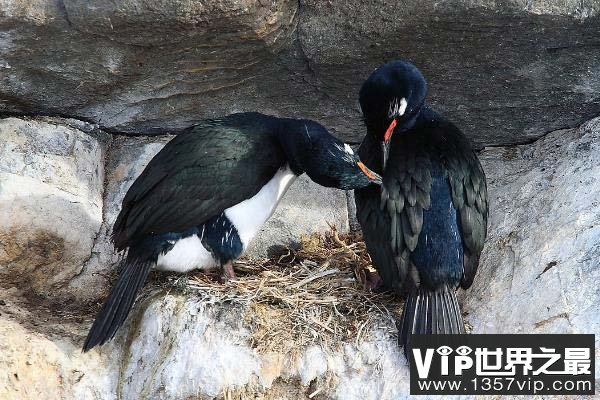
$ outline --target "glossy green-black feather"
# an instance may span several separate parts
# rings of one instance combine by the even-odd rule
[[[227,209],[255,195],[273,176],[285,162],[284,154],[274,134],[278,130],[276,118],[253,113],[233,115],[222,119],[203,121],[192,129],[173,138],[150,162],[126,194],[121,211],[114,226],[113,239],[116,247],[122,250],[151,234],[181,232],[196,226]]]
[[[473,283],[487,231],[488,202],[485,175],[476,155],[463,135],[456,127],[428,109],[424,109],[414,128],[406,132],[396,132],[392,138],[389,160],[383,175],[385,191],[382,196],[377,188],[356,189],[357,216],[362,228],[367,248],[384,283],[392,289],[402,290],[410,267],[410,254],[417,246],[423,223],[423,212],[431,206],[432,165],[440,165],[447,177],[453,205],[456,210],[464,253],[461,286],[466,289]],[[380,143],[376,135],[367,135],[359,150],[359,155],[368,167],[381,174],[382,170]]]

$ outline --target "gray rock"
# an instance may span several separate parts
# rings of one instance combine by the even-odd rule
[[[64,320],[68,317],[54,310],[42,320],[34,308],[15,311],[19,292],[3,290],[3,299],[12,309],[0,308],[0,369],[10,373],[0,374],[0,399],[209,398],[234,393],[293,400],[306,395],[313,382],[324,383],[318,397],[331,399],[408,399],[408,370],[394,338],[387,332],[393,331],[393,323],[385,314],[368,340],[342,343],[338,349],[326,350],[319,342],[301,348],[298,354],[262,353],[252,346],[250,326],[243,317],[249,310],[239,305],[203,302],[201,296],[157,293],[145,297],[136,306],[126,324],[112,343],[83,355],[78,348],[90,323]],[[576,129],[556,131],[528,146],[489,148],[480,153],[489,181],[491,208],[489,238],[481,260],[480,270],[472,288],[461,296],[466,318],[475,333],[595,333],[600,331],[600,291],[597,284],[600,270],[600,117]],[[147,162],[169,138],[117,138],[112,142],[105,175],[106,191],[102,208],[102,133],[93,133],[93,127],[72,121],[24,121],[13,118],[0,121],[0,213],[10,207],[27,215],[3,212],[0,226],[3,229],[19,221],[21,229],[3,238],[26,241],[32,229],[55,232],[44,242],[45,256],[55,274],[31,283],[61,288],[66,293],[87,290],[99,290],[84,281],[109,269],[114,255],[104,246],[122,196]],[[19,266],[19,274],[33,265],[45,272],[45,263],[30,263],[26,258],[0,263],[0,282],[5,288],[7,276],[16,276],[15,269],[8,271],[6,265]],[[51,250],[58,239],[75,244],[65,247],[70,253],[62,257],[66,260],[60,270]],[[34,208],[24,194],[14,203],[13,193],[44,195],[44,201],[37,201]],[[299,193],[288,200],[298,200],[302,205],[311,195],[301,184]],[[107,253],[88,260],[83,271],[71,264],[78,260],[80,266],[91,252]],[[32,328],[29,324],[38,317],[43,326]],[[38,257],[37,248],[22,257]],[[0,256],[6,257],[5,247],[1,249]],[[72,282],[67,292],[64,281]]]
[[[60,1],[44,0],[33,4],[28,0],[11,0],[0,5],[0,103],[2,111],[77,115],[91,119],[105,127],[124,129],[131,131],[156,129],[163,132],[174,127],[190,125],[190,120],[236,110],[244,106],[240,98],[250,96],[248,82],[260,76],[282,46],[289,44],[295,21],[298,3],[294,1],[263,2],[222,0],[207,3],[181,1],[156,3],[131,0],[117,3],[73,0]],[[236,96],[241,87],[244,92]]]
[[[327,2],[303,0],[299,28],[300,42],[319,87],[325,92],[336,97],[339,111],[335,125],[342,131],[348,130],[361,137],[356,114],[357,95],[363,80],[380,64],[398,58],[408,59],[421,68],[429,83],[429,102],[466,132],[477,146],[521,143],[531,141],[546,132],[578,124],[600,114],[600,79],[596,37],[600,34],[600,0],[584,1],[495,2],[486,0],[463,1],[455,0],[441,2],[411,0],[402,2],[337,0]]]
[[[86,130],[92,127],[63,120],[28,120],[8,118],[0,120],[0,282],[3,287],[14,285],[40,295],[57,295],[55,291],[79,273],[82,265],[88,257],[102,222],[104,166],[104,156],[109,135],[96,133],[90,134],[69,126],[69,122]]]
[[[508,148],[489,149],[483,152],[482,161],[488,177],[491,213],[489,235],[473,287],[464,296],[464,311],[468,314],[467,318],[476,333],[600,333],[600,287],[598,283],[600,279],[600,117],[577,129],[556,131],[531,145]],[[596,354],[599,358],[600,338],[596,337]]]
[[[348,207],[348,214],[350,230],[353,231],[359,231],[361,228],[356,213],[357,213],[355,199],[354,191],[346,191],[346,199]]]
[[[373,0],[242,2],[219,1],[210,3],[166,2],[155,4],[133,1],[114,3],[75,0],[53,1],[7,0],[0,7],[0,112],[68,115],[88,119],[111,131],[146,133],[178,130],[202,118],[242,111],[254,111],[316,119],[347,140],[359,142],[364,133],[356,98],[361,83],[375,67],[393,58],[407,58],[421,67],[430,81],[431,103],[463,128],[478,146],[529,142],[548,131],[576,125],[600,113],[597,37],[600,33],[600,0],[569,1],[549,0],[532,2],[452,1],[443,2],[410,0],[401,3]]]

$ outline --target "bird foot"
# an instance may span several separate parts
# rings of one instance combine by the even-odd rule
[[[383,287],[383,282],[379,275],[376,271],[368,271],[367,274],[365,283],[364,287],[369,290],[375,292],[380,292]]]
[[[383,287],[383,283],[377,271],[373,269],[363,267],[358,271],[356,271],[356,276],[362,287],[370,291],[377,292],[382,291]]]
[[[233,265],[232,261],[228,261],[228,262],[222,265],[221,270],[222,268],[222,273],[221,277],[222,283],[225,283],[232,279],[235,279],[236,277],[233,267]]]

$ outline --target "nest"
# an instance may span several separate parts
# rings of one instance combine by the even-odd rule
[[[363,340],[371,338],[375,331],[393,337],[397,334],[393,325],[401,305],[399,299],[387,293],[377,293],[365,287],[377,277],[361,237],[357,233],[341,234],[333,228],[328,233],[302,237],[298,248],[288,247],[277,256],[266,259],[240,259],[234,266],[237,278],[221,284],[212,277],[200,273],[186,277],[182,283],[181,278],[169,277],[170,284],[196,294],[208,303],[229,303],[242,306],[245,319],[252,333],[253,345],[260,352],[292,352],[315,343],[331,351],[343,343],[354,342],[358,344]]]

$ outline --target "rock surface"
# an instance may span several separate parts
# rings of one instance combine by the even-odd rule
[[[399,58],[408,59],[421,68],[429,83],[429,102],[464,130],[478,147],[528,142],[549,131],[576,125],[600,114],[600,62],[596,56],[598,44],[595,38],[600,32],[600,1],[517,1],[499,2],[484,0],[460,1],[409,0],[401,3],[379,0],[335,0],[327,2],[306,0],[301,8],[299,28],[300,43],[315,78],[314,85],[336,98],[337,107],[348,118],[332,117],[338,121],[341,131],[348,130],[361,137],[360,131],[352,127],[361,125],[353,114],[360,85],[372,70],[384,62]]]
[[[58,2],[53,0],[9,0],[0,4],[0,86],[2,110],[7,111],[77,115],[89,118],[105,127],[126,126],[134,130],[161,129],[172,128],[174,122],[189,126],[189,120],[236,107],[235,92],[247,81],[252,80],[280,48],[289,41],[295,22],[297,3],[288,0],[269,2],[220,0],[208,2],[166,1],[158,2],[133,0],[118,2],[67,0]]]
[[[78,351],[92,318],[89,307],[68,314],[61,308],[38,309],[35,303],[24,301],[20,289],[3,277],[0,310],[0,380],[0,399],[73,399],[142,398],[154,399],[221,398],[300,399],[317,392],[315,399],[400,399],[408,397],[408,370],[392,334],[395,325],[387,318],[368,340],[347,342],[329,350],[317,343],[293,353],[262,352],[252,345],[252,327],[244,320],[248,310],[237,304],[204,303],[197,295],[153,292],[140,301],[113,343],[85,354]],[[600,292],[598,285],[600,266],[600,117],[575,129],[556,131],[530,145],[486,149],[480,154],[488,179],[491,208],[489,236],[474,287],[462,295],[463,310],[474,333],[600,333]],[[169,138],[115,138],[105,151],[103,135],[83,132],[91,127],[80,123],[78,129],[49,122],[8,119],[0,121],[3,133],[11,133],[10,147],[0,140],[3,157],[2,172],[11,179],[34,177],[36,190],[42,189],[52,201],[43,203],[68,205],[72,195],[96,217],[93,224],[79,224],[78,220],[54,223],[58,237],[67,240],[76,233],[81,237],[79,267],[69,266],[63,273],[46,277],[47,285],[70,293],[83,304],[99,297],[107,282],[105,276],[115,256],[106,241],[107,229],[117,214],[119,199],[148,160]],[[92,173],[107,150],[104,203],[102,209],[102,179]],[[41,224],[49,212],[43,207],[28,210],[27,224]],[[13,148],[25,139],[32,150],[30,160]],[[76,164],[69,164],[69,154],[76,149],[79,156]],[[78,213],[67,207],[68,218],[81,218]],[[60,137],[65,148],[52,143],[51,137]],[[8,193],[2,185],[1,199]],[[75,274],[85,261],[82,273]],[[20,184],[21,190],[33,187]],[[596,354],[600,355],[598,340]]]
[[[189,126],[197,119],[243,111],[259,111],[286,116],[315,118],[347,140],[359,142],[364,132],[356,99],[360,84],[376,66],[393,58],[407,58],[420,66],[430,81],[431,103],[462,127],[478,146],[528,142],[553,129],[574,126],[600,113],[600,63],[597,52],[600,29],[600,0],[554,0],[495,2],[486,0],[406,1],[401,4],[383,0],[279,1],[152,2],[131,0],[119,2],[68,0],[6,0],[0,4],[0,112],[67,115],[90,120],[109,130],[142,133],[170,131]]]
[[[243,310],[234,306],[207,306],[195,298],[161,294],[146,301],[133,319],[134,333],[121,340],[124,344],[123,361],[119,381],[124,383],[119,389],[123,398],[156,399],[177,399],[195,396],[217,397],[229,393],[235,393],[246,399],[258,395],[266,399],[303,399],[316,390],[330,398],[350,400],[387,398],[386,393],[406,393],[407,372],[401,354],[394,342],[382,333],[379,339],[359,344],[345,343],[336,351],[326,352],[319,346],[309,346],[297,354],[259,353],[248,345],[251,334],[243,323]],[[333,388],[325,386],[325,375],[333,375],[338,382]],[[293,389],[281,393],[282,382],[288,382]]]
[[[87,260],[84,264],[81,273],[69,283],[69,290],[82,300],[100,299],[103,293],[109,289],[109,271],[120,261],[120,255],[116,253],[110,239],[112,228],[120,210],[122,201],[127,191],[152,157],[172,138],[170,136],[146,138],[140,137],[129,138],[117,136],[113,139],[105,165],[104,200],[104,205],[101,225],[98,231],[97,238]]]
[[[74,343],[67,338],[41,334],[25,327],[11,318],[0,317],[0,365],[2,369],[0,376],[0,399],[9,400],[40,399],[38,400],[78,399],[95,400],[114,399],[117,379],[117,373],[107,363],[108,357],[97,354],[82,354],[78,343]],[[0,312],[4,312],[5,307],[0,307]]]
[[[556,131],[531,145],[487,150],[482,155],[482,162],[487,174],[491,208],[490,231],[473,288],[465,296],[465,312],[476,333],[595,333],[597,361],[600,356],[600,315],[598,311],[600,304],[600,178],[600,118],[596,118],[577,129]],[[596,370],[596,378],[600,379],[600,372]]]
[[[91,249],[102,222],[104,167],[104,157],[109,137],[105,134],[89,134],[80,129],[92,129],[85,124],[72,121],[73,127],[63,120],[31,121],[13,118],[0,120],[0,282],[4,285],[15,285],[37,294],[47,296],[60,289],[80,272],[82,263],[89,258]]]

